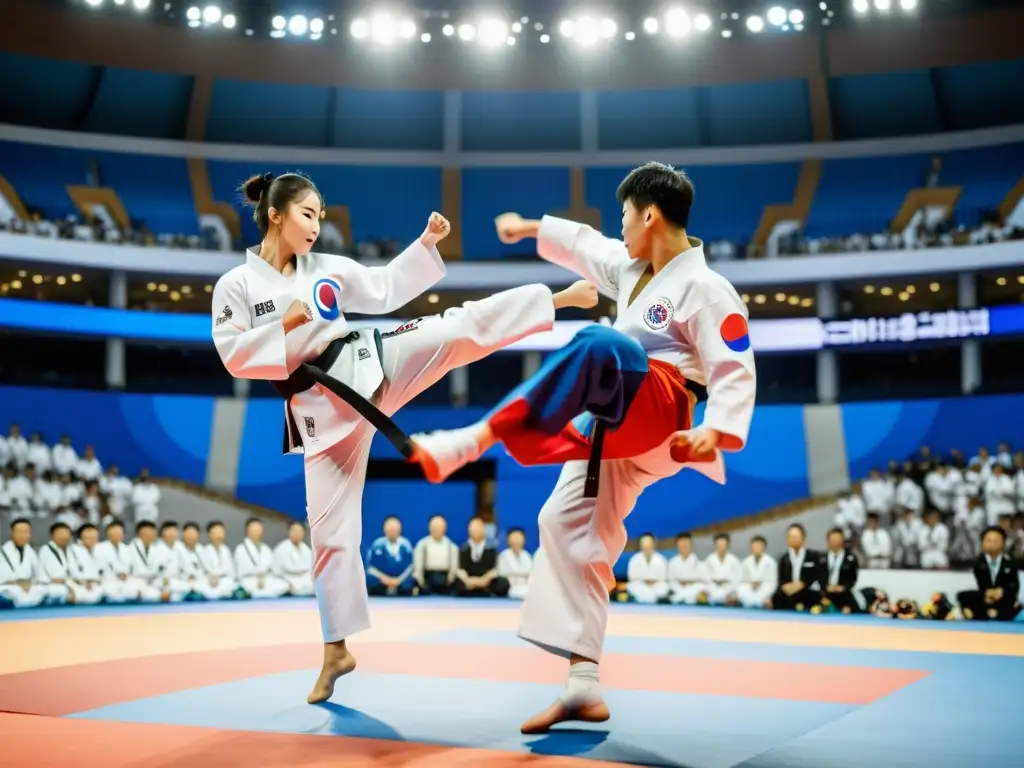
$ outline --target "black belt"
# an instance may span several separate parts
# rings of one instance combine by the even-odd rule
[[[591,450],[587,467],[583,497],[588,498],[596,498],[599,490],[600,476],[604,439],[607,427],[607,422],[597,418],[591,436]],[[695,398],[697,403],[707,401],[707,387],[695,382],[687,381],[685,387]]]
[[[317,359],[309,363],[302,363],[285,381],[271,381],[273,385],[289,405],[286,411],[286,431],[284,435],[284,452],[288,451],[290,433],[292,444],[302,444],[302,439],[290,407],[290,400],[294,395],[307,391],[318,384],[334,394],[349,405],[376,428],[407,460],[413,456],[412,445],[408,435],[389,417],[370,401],[345,383],[326,373],[333,367],[345,346],[359,338],[359,332],[354,331],[346,336],[332,341]],[[374,329],[374,338],[379,360],[383,363],[382,342],[380,332]]]

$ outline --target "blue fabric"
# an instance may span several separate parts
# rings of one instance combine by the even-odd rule
[[[393,577],[401,576],[413,566],[413,548],[410,542],[404,537],[398,538],[398,557],[393,556],[388,547],[388,539],[383,536],[375,540],[369,549],[366,560],[367,578],[368,586],[372,577],[375,583],[380,582],[369,574],[369,569],[373,568],[386,576]]]
[[[566,346],[549,356],[535,374],[514,390],[492,413],[489,419],[518,400],[526,400],[531,414],[529,425],[549,434],[557,434],[569,423],[586,412],[607,422],[609,427],[614,429],[622,423],[649,370],[647,354],[638,342],[609,327],[595,324],[579,331]]]

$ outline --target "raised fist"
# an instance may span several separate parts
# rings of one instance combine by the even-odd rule
[[[428,249],[435,247],[439,241],[443,239],[451,232],[451,226],[449,221],[444,216],[434,211],[429,218],[427,225],[420,239],[421,244]]]

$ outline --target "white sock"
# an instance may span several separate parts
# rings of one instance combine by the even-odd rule
[[[569,677],[565,690],[561,697],[562,703],[571,708],[593,703],[602,700],[602,693],[599,681],[599,669],[598,664],[591,662],[581,662],[570,666]]]

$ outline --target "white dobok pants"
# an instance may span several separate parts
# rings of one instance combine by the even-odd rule
[[[336,642],[370,627],[369,608],[361,546],[361,505],[370,448],[375,429],[367,422],[360,422],[346,438],[323,452],[305,459],[305,478],[307,509],[314,555],[314,585],[320,613],[324,643]],[[378,407],[389,416],[454,369],[476,361],[547,326],[553,318],[553,296],[546,286],[533,285],[512,289],[420,320],[410,329],[382,339],[385,382],[381,387]]]
[[[767,601],[771,598],[774,593],[774,589],[772,584],[762,583],[755,589],[751,583],[744,582],[739,585],[736,590],[737,599],[743,607],[750,608],[764,608]]]
[[[140,583],[137,579],[130,578],[123,580],[116,578],[108,578],[103,583],[103,588],[104,594],[108,603],[117,604],[129,602],[133,602],[139,599]]]
[[[639,603],[652,604],[656,603],[663,598],[668,596],[669,592],[669,584],[665,581],[657,581],[653,584],[649,584],[645,581],[631,581],[627,583],[627,592],[633,599]]]
[[[31,608],[53,602],[51,599],[54,593],[63,594],[62,590],[51,590],[51,587],[58,587],[62,585],[44,585],[32,584],[26,592],[20,585],[0,585],[0,595],[10,600],[16,608]]]
[[[643,490],[660,479],[672,476],[688,466],[720,482],[724,482],[724,465],[720,459],[704,464],[682,465],[670,459],[670,437],[646,454],[631,459],[604,461],[601,465],[599,491],[596,499],[583,497],[587,466],[583,459],[565,463],[555,488],[539,514],[540,548],[534,559],[529,594],[525,601],[518,634],[522,638],[560,656],[569,657],[572,653],[599,662],[604,645],[610,591],[615,585],[613,566],[623,552],[627,539],[625,521]]]
[[[240,579],[240,586],[254,599],[272,599],[281,597],[287,594],[289,587],[288,582],[283,579],[272,574],[267,574],[263,576],[245,576]]]
[[[732,583],[721,585],[710,583],[707,587],[708,604],[713,605],[723,605],[736,596],[737,588],[738,585]]]
[[[314,595],[315,591],[312,574],[306,572],[299,574],[284,574],[283,579],[288,583],[288,594],[295,596],[300,596],[305,597]]]
[[[696,604],[702,594],[707,595],[708,591],[709,585],[699,582],[694,582],[685,584],[679,583],[671,585],[670,598],[670,602],[677,605],[681,604],[692,605]]]

